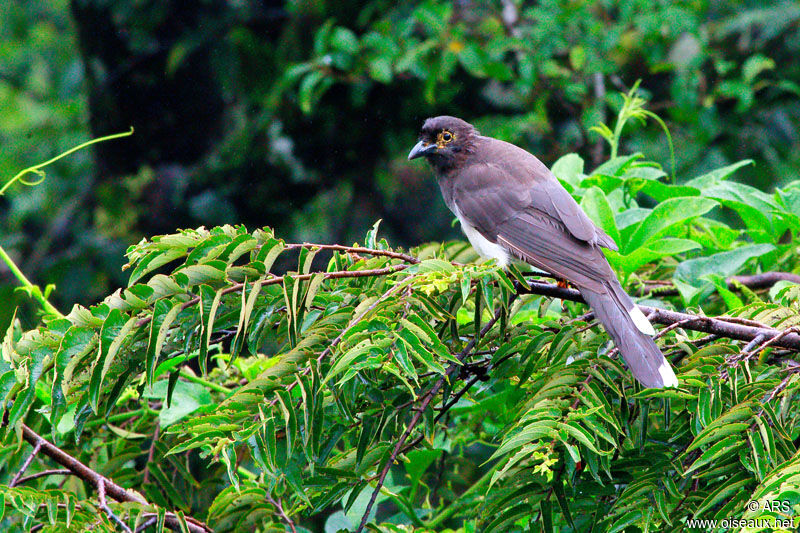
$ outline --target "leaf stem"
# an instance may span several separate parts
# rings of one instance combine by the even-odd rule
[[[181,370],[179,373],[180,376],[187,380],[204,386],[217,392],[228,394],[232,392],[232,390],[222,385],[218,384],[197,376],[185,370]]]
[[[4,262],[20,283],[31,296],[33,298],[38,301],[46,313],[63,319],[64,315],[49,302],[39,287],[31,282],[19,268],[1,245],[0,248],[0,259]]]

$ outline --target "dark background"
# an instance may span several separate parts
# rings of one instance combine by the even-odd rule
[[[639,78],[650,108],[665,120],[674,139],[678,182],[725,164],[751,157],[757,163],[738,172],[736,178],[766,190],[800,177],[800,64],[800,6],[796,3],[691,1],[503,2],[265,1],[12,0],[0,3],[0,175],[5,183],[26,166],[37,164],[88,139],[135,128],[135,135],[80,152],[47,168],[47,180],[33,188],[15,184],[0,201],[0,244],[35,283],[57,285],[50,300],[65,313],[73,303],[93,303],[126,283],[124,250],[144,237],[188,227],[244,223],[248,228],[270,225],[286,240],[349,243],[360,239],[378,218],[383,220],[381,233],[394,245],[410,246],[459,236],[425,163],[405,161],[423,119],[436,114],[454,114],[475,123],[483,132],[524,146],[550,165],[562,154],[577,151],[595,166],[608,157],[608,146],[589,128],[603,121],[613,126],[621,97]],[[665,134],[654,122],[627,127],[622,153],[640,151],[668,168],[670,157]],[[4,265],[0,272],[0,327],[4,327],[14,312],[32,324],[35,309]]]

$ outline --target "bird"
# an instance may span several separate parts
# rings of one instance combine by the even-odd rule
[[[575,286],[610,336],[634,377],[647,388],[677,387],[678,381],[672,368],[651,337],[656,333],[648,319],[625,291],[601,249],[619,250],[616,242],[592,221],[544,163],[532,154],[514,144],[482,135],[469,123],[454,116],[438,116],[425,120],[418,141],[407,156],[409,160],[425,157],[435,173],[445,203],[458,219],[464,233],[474,248],[481,256],[495,259],[503,269],[514,259],[525,262]]]

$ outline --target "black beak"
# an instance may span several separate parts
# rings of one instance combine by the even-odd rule
[[[412,160],[419,157],[427,155],[433,152],[437,149],[437,145],[434,143],[428,143],[425,141],[421,140],[413,147],[408,156],[408,160]]]

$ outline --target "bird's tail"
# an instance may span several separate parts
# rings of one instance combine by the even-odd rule
[[[674,387],[678,385],[677,379],[671,367],[651,337],[654,333],[652,326],[644,315],[625,292],[617,280],[610,280],[604,283],[605,292],[597,292],[581,287],[581,293],[615,343],[621,355],[634,375],[644,386],[653,388]]]

